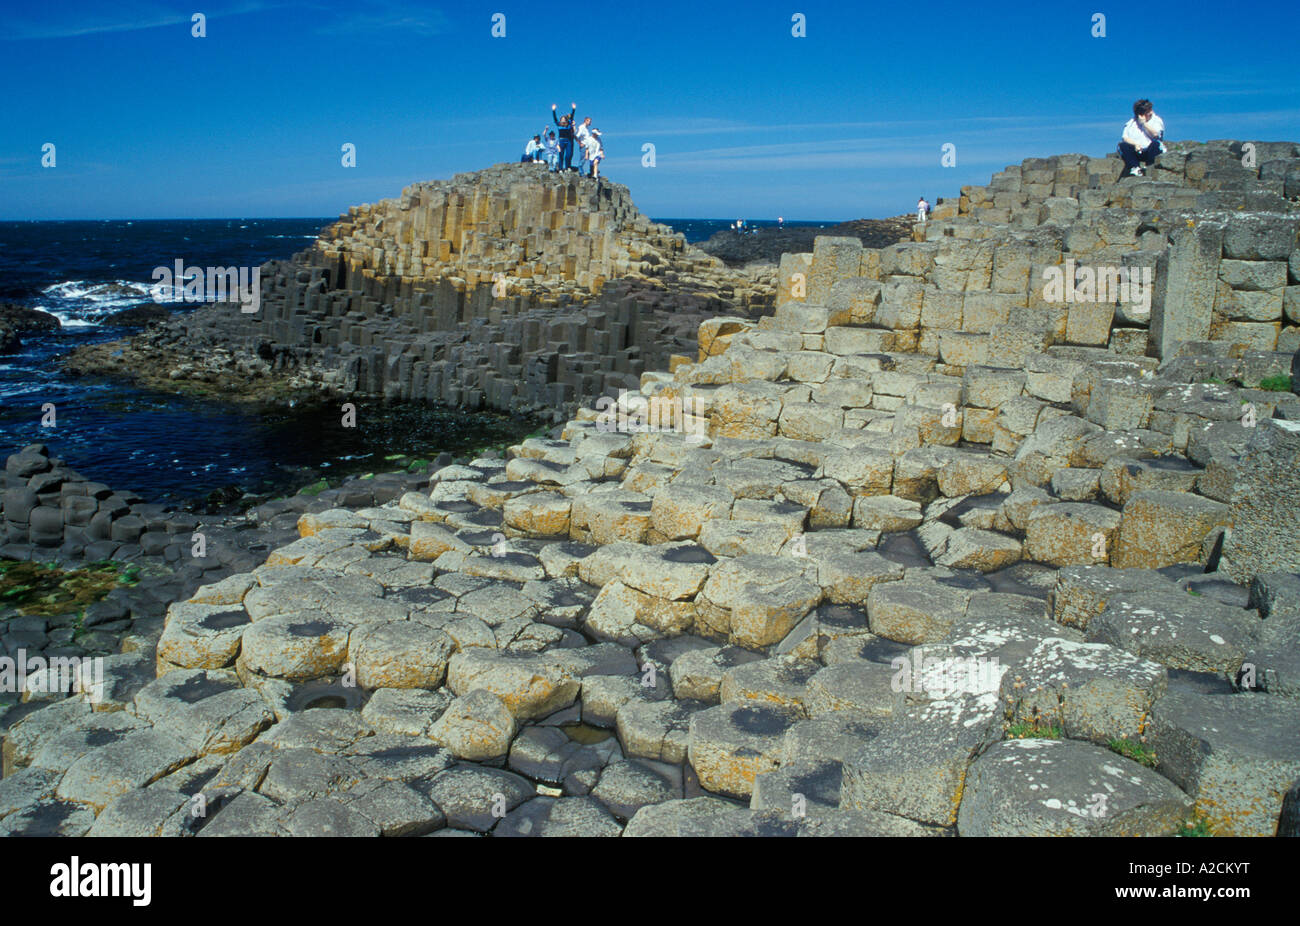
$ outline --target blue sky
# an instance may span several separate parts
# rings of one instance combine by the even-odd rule
[[[835,219],[890,215],[911,209],[919,195],[946,197],[1023,157],[1112,151],[1134,98],[1151,97],[1174,139],[1300,140],[1300,99],[1293,55],[1283,49],[1300,31],[1300,4],[1287,0],[1234,5],[1188,2],[1160,6],[1055,0],[1033,6],[968,2],[852,3],[606,2],[332,3],[235,0],[9,3],[0,15],[0,80],[6,88],[0,122],[0,219],[291,216],[332,216],[354,204],[394,196],[407,184],[517,159],[527,138],[550,122],[550,104],[575,102],[602,129],[609,155],[604,173],[629,187],[641,211],[656,217]],[[207,37],[190,37],[193,12],[207,15]],[[340,145],[356,144],[356,168],[341,167]],[[40,167],[42,144],[56,144],[56,167]],[[1093,12],[1106,15],[1106,38],[1091,36]],[[956,167],[939,165],[944,143],[956,145]],[[506,37],[491,37],[492,15],[505,14]],[[790,35],[795,12],[806,17],[806,38]],[[645,143],[655,145],[655,167],[640,163]]]

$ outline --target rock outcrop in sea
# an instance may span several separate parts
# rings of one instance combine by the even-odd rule
[[[1148,178],[1120,178],[1119,159],[1068,155],[1024,161],[941,206],[914,240],[871,250],[854,238],[819,237],[812,252],[782,257],[774,315],[727,314],[702,322],[693,360],[641,373],[638,391],[575,413],[555,439],[526,439],[506,456],[447,466],[391,501],[322,505],[297,518],[298,539],[270,551],[261,565],[200,588],[109,666],[102,699],[55,698],[5,731],[0,832],[81,834],[908,835],[1295,835],[1300,803],[1300,400],[1293,363],[1300,331],[1300,146],[1255,142],[1256,167],[1244,167],[1240,143],[1174,144]]]
[[[673,353],[692,353],[698,322],[724,311],[750,316],[771,310],[774,288],[770,273],[754,278],[687,244],[681,235],[642,216],[624,185],[548,172],[534,164],[503,164],[443,181],[413,184],[399,198],[353,208],[295,259],[263,265],[260,311],[248,313],[232,302],[205,306],[131,339],[81,349],[66,364],[73,373],[107,373],[174,390],[191,382],[214,386],[232,398],[261,399],[301,391],[374,396],[521,412],[571,412],[580,400],[636,386],[643,371],[666,368]]]

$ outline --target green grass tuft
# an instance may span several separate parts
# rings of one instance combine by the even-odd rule
[[[1108,744],[1111,750],[1150,768],[1156,768],[1156,758],[1154,752],[1145,744],[1128,739],[1111,739]]]
[[[1008,726],[1005,738],[1012,739],[1036,738],[1059,739],[1064,735],[1062,729],[1057,725],[1043,726],[1033,722],[1019,722]]]
[[[1208,823],[1204,818],[1198,818],[1186,822],[1183,829],[1176,834],[1181,837],[1210,837],[1213,835]]]
[[[1281,374],[1267,377],[1261,380],[1257,388],[1264,391],[1285,392],[1290,392],[1292,389],[1292,381],[1290,376],[1285,374]]]

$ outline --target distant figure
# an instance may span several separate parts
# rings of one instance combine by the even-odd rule
[[[925,223],[930,206],[923,196],[918,200],[917,207],[917,221],[923,224]]]
[[[540,135],[534,135],[529,141],[526,146],[525,152],[521,159],[521,162],[540,162],[543,149]]]
[[[584,163],[588,169],[588,175],[595,179],[599,180],[599,165],[604,156],[599,130],[590,129],[585,138],[584,147]]]
[[[584,146],[588,137],[590,136],[592,129],[591,125],[592,121],[591,116],[586,116],[580,125],[576,126],[574,131],[575,143],[579,146]]]
[[[783,228],[783,217],[778,216],[778,229]]]
[[[566,116],[557,118],[556,105],[552,103],[552,116],[559,130],[558,136],[560,152],[560,169],[566,171],[573,170],[572,161],[574,150],[574,133],[573,120],[576,115],[576,103],[571,103],[571,113]]]
[[[1141,99],[1133,104],[1134,118],[1126,122],[1118,149],[1130,176],[1144,176],[1145,172],[1143,165],[1153,165],[1157,157],[1166,150],[1162,140],[1165,128],[1162,119],[1154,113],[1151,100]]]
[[[547,164],[549,172],[556,172],[558,167],[560,151],[555,132],[552,130],[546,134],[544,146],[544,157]]]

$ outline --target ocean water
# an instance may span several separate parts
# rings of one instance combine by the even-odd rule
[[[178,258],[193,266],[254,266],[304,250],[332,218],[267,219],[0,222],[0,301],[38,308],[60,318],[61,331],[44,336],[24,334],[21,353],[0,357],[0,458],[29,443],[42,442],[84,476],[156,501],[180,501],[233,485],[255,493],[291,490],[331,472],[382,469],[383,457],[398,453],[418,456],[506,438],[521,426],[490,414],[472,415],[428,406],[400,407],[382,403],[358,403],[358,428],[338,428],[336,409],[298,409],[271,413],[181,395],[140,390],[117,381],[68,377],[59,371],[56,358],[78,346],[122,338],[137,330],[102,324],[106,315],[153,301],[154,267],[171,267]],[[696,243],[729,226],[733,220],[671,219],[662,220]],[[42,409],[48,402],[55,405],[56,427],[41,427]]]

